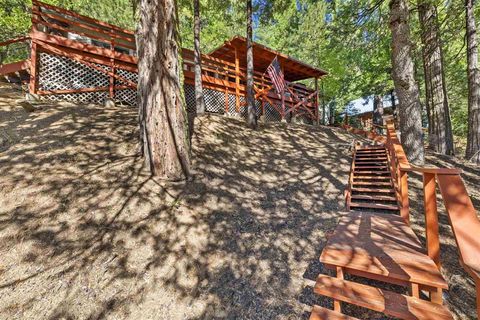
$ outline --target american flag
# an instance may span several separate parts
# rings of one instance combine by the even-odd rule
[[[286,84],[284,79],[284,75],[277,58],[276,56],[268,67],[266,71],[267,71],[271,79],[276,91],[280,94],[283,94]]]

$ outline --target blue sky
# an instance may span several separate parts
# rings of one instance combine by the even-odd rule
[[[365,112],[372,111],[373,111],[373,96],[369,96],[371,97],[364,98],[360,98],[352,101],[347,105],[347,109],[346,109],[349,115],[352,115]],[[391,102],[390,97],[389,95],[384,97],[383,102],[384,108],[392,107],[391,106]]]

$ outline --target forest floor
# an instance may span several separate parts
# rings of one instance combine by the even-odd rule
[[[164,182],[149,176],[137,154],[137,116],[134,108],[58,103],[46,103],[30,114],[16,103],[22,94],[0,83],[0,319],[308,319],[308,307],[314,303],[330,307],[332,303],[313,294],[312,282],[319,273],[330,273],[317,261],[328,236],[333,231],[340,215],[344,214],[344,192],[349,172],[351,135],[337,128],[276,124],[261,125],[258,131],[247,130],[242,120],[210,115],[197,118],[192,139],[194,178],[189,184]],[[443,211],[441,218],[443,272],[451,287],[445,296],[449,307],[457,319],[475,318],[474,284],[459,266],[455,244]],[[461,167],[476,207],[480,209],[480,169],[453,158],[428,155],[429,164]],[[413,176],[411,181],[413,227],[420,238],[424,242],[421,183],[419,176]],[[348,313],[367,319],[387,319],[381,315],[348,307]]]

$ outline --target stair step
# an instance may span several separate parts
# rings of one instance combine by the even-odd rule
[[[309,318],[309,320],[360,320],[357,318],[351,317],[335,311],[328,309],[322,307],[317,305],[314,305],[312,309],[311,314]]]
[[[351,191],[362,192],[379,193],[394,193],[394,190],[390,189],[386,189],[370,188],[358,188],[352,187]]]
[[[378,209],[385,210],[399,210],[399,207],[396,205],[386,204],[376,203],[356,202],[351,202],[349,207],[360,208]]]
[[[383,165],[378,165],[380,166],[367,166],[355,167],[355,169],[359,169],[357,168],[364,169],[376,169],[383,168],[387,169],[387,166]]]
[[[355,166],[359,166],[359,165],[363,166],[368,165],[374,165],[378,166],[378,165],[382,166],[386,166],[386,163],[382,161],[365,161],[363,162],[355,161]]]
[[[453,319],[452,315],[445,306],[416,298],[369,286],[324,275],[318,275],[314,290],[315,293],[348,303],[386,314],[387,315],[403,319],[440,320]]]
[[[396,197],[391,196],[379,195],[351,195],[351,199],[365,200],[380,201],[397,201]]]
[[[367,181],[368,182],[362,181],[354,181],[353,183],[354,187],[355,185],[368,186],[387,186],[392,187],[392,184],[389,182],[383,182],[373,181],[375,182]]]
[[[354,179],[363,180],[380,180],[387,181],[391,180],[391,177],[389,176],[370,176],[354,175],[353,177]]]
[[[360,156],[356,156],[355,159],[355,161],[372,161],[376,160],[381,161],[387,161],[387,157],[370,157]]]
[[[377,156],[381,155],[386,156],[386,154],[387,154],[385,150],[379,150],[367,151],[357,150],[356,153],[356,155],[364,155]]]
[[[358,148],[357,151],[360,150],[385,150],[385,147],[381,146],[370,146],[372,147],[368,147]]]
[[[354,171],[354,176],[361,176],[380,175],[390,174],[390,171],[380,170],[382,171]]]

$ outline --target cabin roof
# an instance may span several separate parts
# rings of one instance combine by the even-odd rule
[[[311,78],[321,77],[329,74],[325,71],[307,64],[280,52],[267,47],[253,41],[254,66],[254,70],[260,72],[265,72],[267,68],[275,57],[278,56],[279,63],[281,64],[284,74],[285,80],[290,81],[296,81]],[[210,56],[234,63],[235,61],[235,47],[238,50],[240,66],[246,69],[246,38],[239,36],[234,36],[231,40],[225,41],[223,45],[209,53]]]

